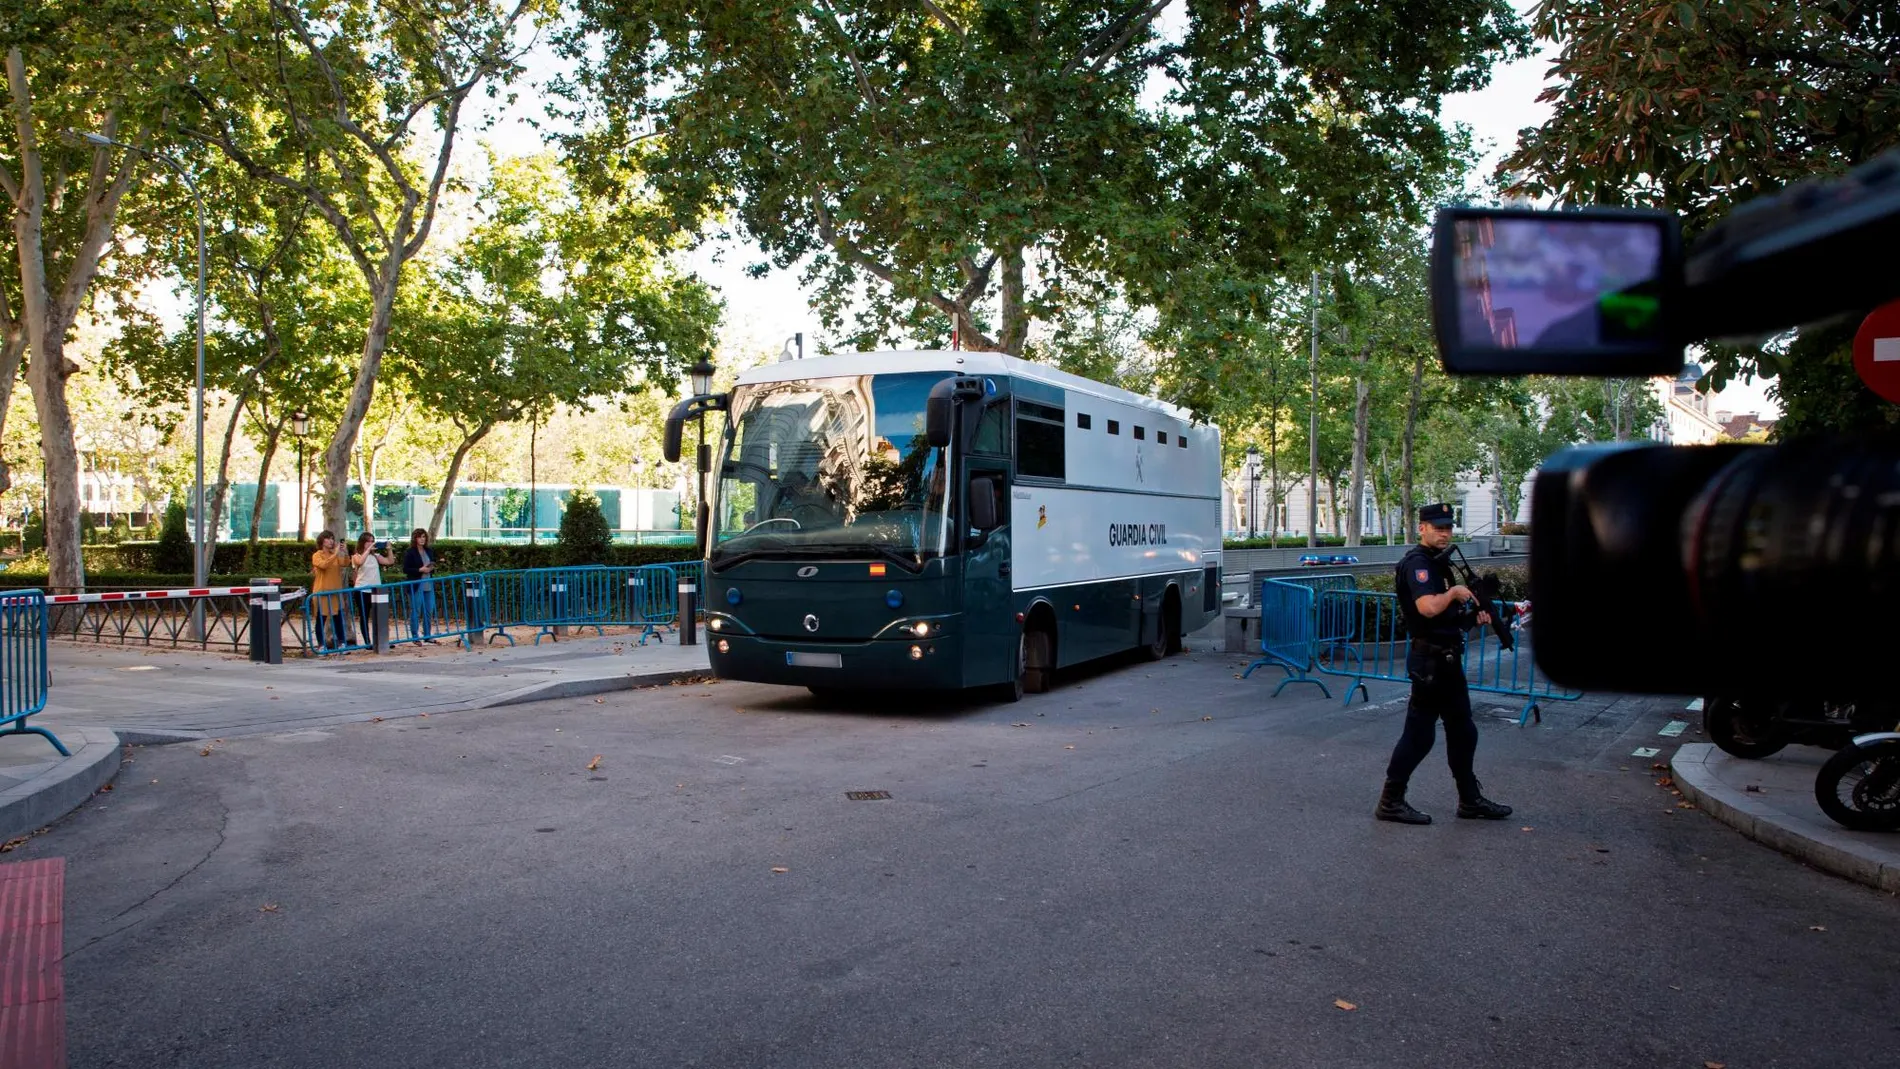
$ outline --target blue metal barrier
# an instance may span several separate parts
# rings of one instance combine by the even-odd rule
[[[71,756],[70,751],[50,730],[25,724],[26,719],[44,709],[47,701],[50,680],[47,655],[48,614],[44,593],[37,590],[19,590],[0,595],[0,736],[15,734],[38,735],[48,740],[61,756]]]
[[[618,567],[596,565],[467,573],[307,595],[302,601],[300,633],[307,649],[319,656],[371,649],[366,623],[370,620],[374,596],[381,593],[389,598],[389,644],[396,645],[450,637],[469,647],[483,633],[515,643],[510,628],[535,627],[537,644],[542,635],[558,635],[557,627],[591,627],[601,634],[606,626],[641,627],[640,644],[664,637],[662,629],[675,623],[679,608],[677,589],[683,575],[698,576],[699,561],[676,564]]]
[[[1350,704],[1355,692],[1369,699],[1368,680],[1410,683],[1406,666],[1411,642],[1395,594],[1358,590],[1351,575],[1313,575],[1264,580],[1261,593],[1261,658],[1248,666],[1243,678],[1263,664],[1279,665],[1287,674],[1274,695],[1292,682],[1313,682],[1330,698],[1326,685],[1313,677],[1313,672],[1350,679],[1341,704]],[[1469,690],[1523,698],[1519,726],[1540,715],[1540,700],[1575,701],[1583,692],[1561,688],[1536,674],[1530,627],[1520,626],[1513,629],[1513,649],[1504,650],[1489,627],[1476,628],[1465,644],[1463,666]],[[1501,601],[1492,605],[1493,614],[1504,614],[1508,607]]]
[[[1273,693],[1276,698],[1288,684],[1299,682],[1315,684],[1329,698],[1330,692],[1324,683],[1311,675],[1316,647],[1317,621],[1315,610],[1316,592],[1314,586],[1273,579],[1262,581],[1259,603],[1260,615],[1261,657],[1250,664],[1242,675],[1245,680],[1256,668],[1266,665],[1281,667],[1286,675]]]

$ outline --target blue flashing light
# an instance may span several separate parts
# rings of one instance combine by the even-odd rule
[[[998,386],[993,378],[986,378],[984,381],[984,387],[986,396],[995,396],[998,391]]]
[[[904,602],[904,597],[902,591],[895,589],[890,589],[885,596],[885,601],[888,607],[894,610],[900,608]]]
[[[730,587],[726,592],[726,600],[729,605],[736,607],[740,605],[743,599],[740,590],[735,587]]]

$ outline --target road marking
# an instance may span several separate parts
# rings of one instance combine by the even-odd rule
[[[1656,747],[1639,747],[1632,751],[1631,756],[1642,758],[1652,758],[1660,755],[1660,749]]]
[[[1679,737],[1689,725],[1687,721],[1673,720],[1658,732],[1659,735],[1667,737]]]
[[[1689,702],[1684,708],[1688,711],[1702,711],[1704,708],[1704,699],[1699,697]]]

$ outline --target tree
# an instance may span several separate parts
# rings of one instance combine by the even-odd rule
[[[0,24],[8,103],[5,140],[0,142],[0,186],[12,211],[11,242],[17,272],[0,285],[0,420],[4,415],[23,356],[36,405],[46,482],[49,585],[76,590],[83,584],[78,465],[66,387],[77,366],[65,354],[70,333],[98,278],[123,199],[146,163],[145,157],[110,147],[68,144],[61,135],[68,130],[93,132],[153,149],[162,135],[158,102],[150,87],[172,55],[165,36],[170,23],[163,4],[90,3],[50,0]]]
[[[330,226],[364,280],[371,302],[352,386],[322,459],[325,524],[341,530],[351,454],[374,395],[404,269],[427,245],[453,157],[464,105],[477,88],[512,78],[518,68],[513,32],[525,17],[546,13],[549,0],[454,0],[432,5],[406,0],[370,5],[347,0],[241,0],[206,27],[193,43],[204,58],[183,93],[192,111],[183,117],[192,135],[219,149],[251,177],[297,194]],[[422,145],[433,132],[433,149]]]
[[[484,213],[455,253],[429,273],[429,286],[400,307],[394,366],[411,395],[453,424],[459,436],[429,525],[432,532],[441,527],[467,455],[496,427],[530,414],[545,416],[556,404],[576,405],[624,393],[642,384],[671,383],[712,348],[722,306],[709,288],[667,263],[679,239],[655,234],[651,206],[629,187],[608,198],[596,187],[579,187],[550,154],[495,163],[480,198]]]
[[[612,531],[603,514],[600,499],[587,489],[577,489],[568,497],[557,535],[556,563],[560,565],[579,565],[603,563],[611,551]]]
[[[1821,0],[1780,4],[1695,0],[1663,6],[1643,0],[1547,0],[1537,8],[1535,32],[1563,44],[1551,71],[1559,81],[1541,96],[1555,107],[1546,125],[1520,134],[1520,148],[1499,167],[1513,191],[1574,202],[1658,206],[1681,212],[1692,237],[1741,203],[1814,175],[1839,172],[1900,142],[1900,23],[1889,5],[1852,0]],[[1856,380],[1846,356],[1853,325],[1804,328],[1795,344],[1709,349],[1714,365],[1703,388],[1718,389],[1736,375],[1780,376],[1776,388],[1786,410],[1777,437],[1824,430],[1878,427],[1900,421],[1900,408],[1882,404]]]
[[[1242,277],[1271,277],[1300,252],[1354,241],[1363,220],[1419,212],[1411,175],[1436,166],[1457,139],[1436,118],[1442,95],[1483,84],[1492,58],[1522,43],[1515,19],[1503,0],[1421,0],[1404,11],[1337,2],[1185,3],[1186,34],[1172,41],[1155,29],[1170,0],[930,2],[926,3],[651,0],[580,0],[581,28],[566,39],[588,89],[585,133],[570,144],[583,174],[612,175],[630,159],[645,171],[680,227],[696,228],[706,212],[725,213],[766,255],[760,271],[806,263],[826,326],[836,329],[861,294],[854,344],[916,330],[929,318],[953,326],[966,346],[1024,354],[1032,329],[1109,292],[1185,325],[1215,307],[1228,279],[1208,266],[1243,260]],[[1183,399],[1203,413],[1212,409],[1211,374],[1182,375]],[[1150,88],[1166,91],[1166,107],[1145,104]]]
[[[154,565],[161,573],[174,574],[188,572],[192,567],[193,543],[187,528],[187,516],[184,503],[174,500],[167,505],[154,557]]]

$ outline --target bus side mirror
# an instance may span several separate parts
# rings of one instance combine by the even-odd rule
[[[664,426],[663,453],[665,460],[669,463],[676,463],[680,460],[682,449],[683,425],[691,403],[690,399],[678,403],[669,414]]]
[[[986,477],[970,479],[968,495],[968,516],[970,526],[980,531],[987,532],[999,527],[995,499],[995,485],[993,479]]]
[[[968,377],[952,377],[943,380],[933,386],[925,401],[925,436],[927,444],[933,448],[945,448],[952,443],[955,407],[960,402],[976,400],[984,396],[985,388],[981,381]]]
[[[951,445],[955,400],[952,389],[948,388],[955,380],[946,380],[932,389],[925,402],[925,435],[927,444],[933,448],[943,448]]]

